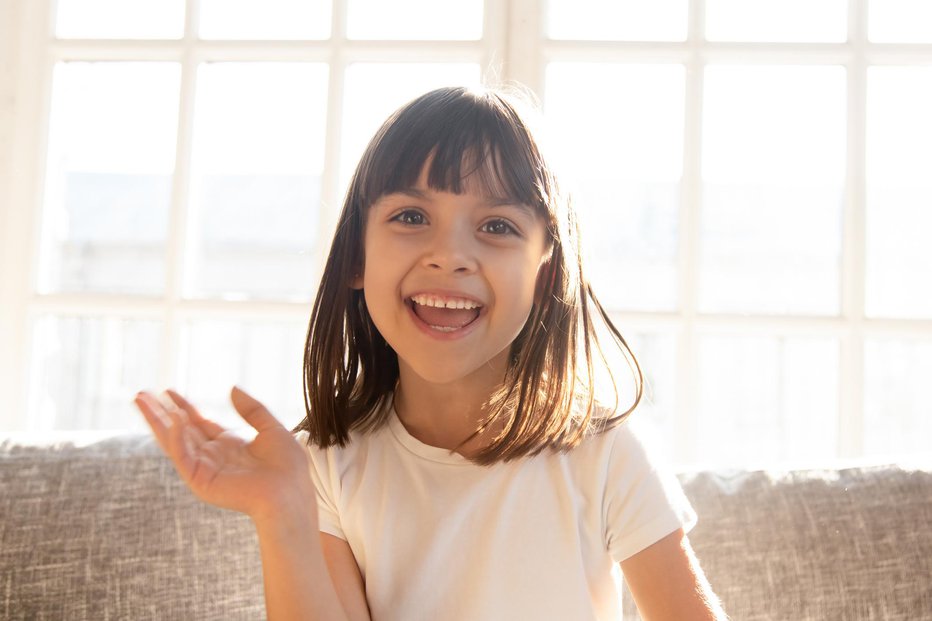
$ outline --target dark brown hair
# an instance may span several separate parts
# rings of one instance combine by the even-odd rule
[[[431,91],[405,105],[387,119],[367,147],[351,180],[311,315],[304,353],[304,396],[307,415],[294,431],[307,430],[310,441],[322,447],[347,444],[350,430],[370,431],[387,421],[387,406],[398,380],[398,358],[372,322],[362,292],[350,286],[363,264],[363,239],[368,209],[383,195],[414,186],[427,159],[432,158],[426,180],[431,189],[462,193],[465,178],[477,179],[490,194],[506,196],[534,208],[547,224],[550,255],[541,269],[542,289],[521,332],[511,346],[510,364],[502,387],[488,399],[488,415],[476,434],[498,419],[504,424],[503,432],[471,459],[479,465],[537,454],[546,448],[564,451],[577,445],[586,434],[599,432],[620,423],[637,407],[643,392],[643,377],[636,359],[594,294],[583,273],[578,222],[568,196],[563,195],[520,109],[526,102],[502,91],[446,88]],[[609,368],[616,401],[608,416],[597,407],[594,391],[594,353],[608,367],[592,320],[596,313],[625,354],[637,378],[634,404],[618,415],[618,390]]]

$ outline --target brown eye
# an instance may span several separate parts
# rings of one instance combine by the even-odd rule
[[[516,230],[508,221],[501,219],[494,219],[482,224],[481,231],[496,235],[513,235],[518,234]]]
[[[417,226],[425,223],[425,218],[423,214],[415,210],[408,209],[401,212],[394,216],[391,221],[411,226]]]

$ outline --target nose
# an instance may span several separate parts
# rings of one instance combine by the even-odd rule
[[[429,246],[426,250],[423,259],[424,266],[431,270],[462,274],[473,273],[477,268],[477,259],[472,237],[466,226],[450,226],[436,229]]]

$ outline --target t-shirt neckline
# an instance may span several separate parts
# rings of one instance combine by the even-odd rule
[[[389,412],[389,427],[396,440],[408,450],[418,456],[431,461],[462,466],[473,465],[471,461],[462,455],[451,450],[426,444],[411,435],[400,420],[392,405]]]

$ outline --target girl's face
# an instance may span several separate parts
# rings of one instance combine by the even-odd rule
[[[363,272],[353,285],[363,289],[368,311],[381,334],[398,355],[401,372],[411,371],[430,383],[447,384],[467,377],[478,371],[492,374],[499,382],[506,371],[510,345],[523,328],[534,302],[537,277],[548,253],[545,222],[532,208],[481,194],[469,178],[465,180],[464,195],[432,190],[427,186],[428,159],[415,186],[380,198],[368,211],[364,241],[365,263]]]

